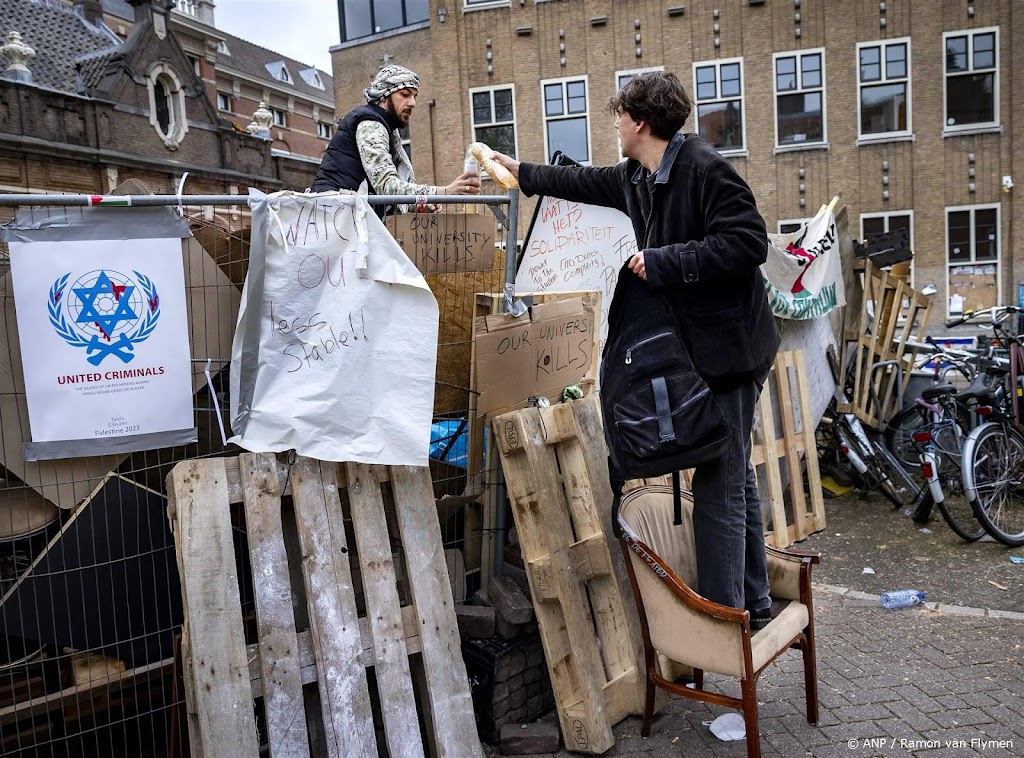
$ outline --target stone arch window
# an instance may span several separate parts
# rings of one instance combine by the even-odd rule
[[[181,80],[175,71],[166,62],[159,62],[152,65],[147,74],[147,82],[150,110],[150,122],[166,147],[171,150],[176,150],[188,131],[188,123],[185,110],[186,102]]]

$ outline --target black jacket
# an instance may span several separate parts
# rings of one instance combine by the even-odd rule
[[[375,189],[369,181],[361,160],[356,140],[356,132],[359,124],[366,120],[374,120],[385,126],[389,135],[401,125],[396,117],[374,103],[355,108],[341,120],[322,160],[315,179],[311,187],[313,192],[326,192],[340,189],[357,190],[363,181],[367,182],[369,194],[376,194]],[[392,144],[391,153],[392,160],[397,164],[397,156]]]
[[[726,388],[770,367],[780,342],[759,267],[767,259],[767,231],[750,189],[728,161],[697,135],[677,133],[670,141],[655,180],[650,208],[646,204],[648,172],[634,159],[609,167],[561,167],[522,163],[518,180],[525,195],[540,194],[619,209],[631,218],[640,249],[644,251],[648,285],[669,296],[681,336],[690,350],[699,373],[714,388]]]

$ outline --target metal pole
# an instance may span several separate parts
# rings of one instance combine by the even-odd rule
[[[235,206],[249,206],[249,195],[130,195],[83,195],[0,194],[0,206],[59,206],[74,207],[81,206],[116,207],[137,206],[141,207],[186,205]],[[449,196],[367,195],[366,199],[369,205],[415,204],[420,202],[432,204],[463,204],[468,203],[492,205],[503,205],[510,202],[510,197],[503,195],[469,196]],[[295,197],[304,197],[300,193]]]
[[[492,575],[501,576],[503,572],[504,548],[506,543],[507,513],[506,507],[507,491],[505,480],[492,430],[490,448],[496,472],[495,483],[495,548],[493,556],[494,565]],[[506,244],[504,296],[505,300],[505,312],[513,313],[517,256],[519,191],[514,189],[509,192],[509,205]]]

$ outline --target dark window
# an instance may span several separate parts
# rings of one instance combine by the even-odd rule
[[[966,127],[995,123],[997,119],[996,95],[998,64],[995,32],[989,31],[950,36],[945,39],[946,59],[946,80],[945,123],[947,128]]]
[[[779,146],[824,142],[824,108],[823,57],[820,53],[804,53],[775,59],[776,93],[777,142]]]
[[[165,135],[170,135],[172,107],[170,91],[163,79],[157,78],[154,84],[154,91],[157,122],[161,132]]]
[[[482,142],[502,153],[515,157],[515,125],[512,87],[506,87],[472,93],[471,97],[473,126],[475,140]]]
[[[586,90],[586,83],[582,80],[573,80],[544,84],[543,89],[547,142],[549,156],[559,151],[578,161],[586,162],[590,160],[588,140],[588,124]]]
[[[429,0],[339,0],[342,37],[343,41],[355,39],[429,20]]]
[[[996,209],[975,209],[975,261],[998,261],[998,249],[997,240],[998,236],[997,215]]]
[[[948,213],[948,231],[949,263],[968,262],[972,261],[971,246],[971,236],[970,211],[957,211]]]
[[[742,95],[741,68],[739,62],[725,62],[696,66],[695,73],[698,131],[700,136],[720,150],[741,150],[744,146],[742,111]]]

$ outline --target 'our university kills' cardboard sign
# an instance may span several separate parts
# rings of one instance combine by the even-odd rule
[[[495,239],[495,221],[491,215],[449,213],[427,213],[403,214],[388,217],[385,222],[388,229],[419,271],[424,274],[450,273],[469,271],[486,271],[494,268]]]
[[[477,318],[475,344],[477,387],[480,392],[477,409],[479,416],[525,406],[530,398],[543,396],[557,402],[563,389],[570,385],[582,385],[586,388],[593,386],[597,363],[597,333],[600,323],[600,296],[595,293],[534,305],[527,314],[517,318],[504,314]]]

